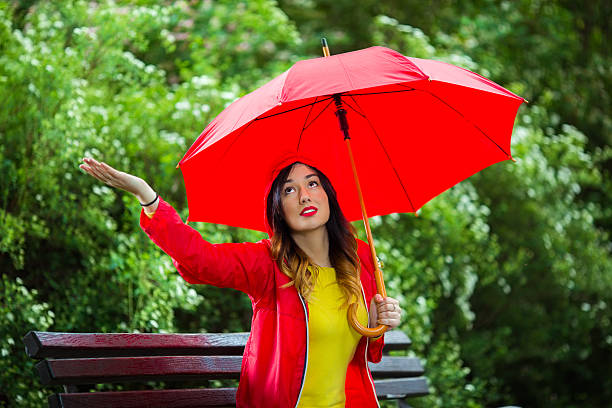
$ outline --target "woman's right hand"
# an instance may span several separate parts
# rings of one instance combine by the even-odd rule
[[[112,187],[121,189],[130,193],[136,196],[140,203],[148,203],[155,199],[156,195],[155,191],[142,179],[138,177],[115,169],[103,162],[99,162],[92,158],[87,157],[82,159],[83,163],[79,165],[80,168],[95,178]],[[157,199],[154,204],[145,209],[148,212],[154,212],[157,206]]]

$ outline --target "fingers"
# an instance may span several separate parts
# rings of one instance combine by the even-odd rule
[[[398,304],[389,303],[385,303],[377,306],[377,309],[379,313],[388,312],[399,312],[402,310],[401,309]]]
[[[392,310],[399,309],[399,301],[393,298],[389,297],[384,298],[379,294],[374,295],[374,299],[376,303],[377,308],[379,312],[387,310]]]
[[[107,171],[102,164],[102,163],[92,158],[86,157],[87,158],[83,158],[83,162],[87,164],[98,172],[104,172],[106,173]],[[110,168],[111,167],[107,165],[107,167],[109,167]]]
[[[401,309],[397,309],[399,310],[391,311],[379,312],[378,315],[379,318],[401,318]]]
[[[378,322],[382,324],[388,324],[384,321],[389,320],[401,320],[401,313],[399,312],[385,312],[378,315]]]
[[[141,179],[133,175],[117,170],[114,168],[103,162],[99,162],[92,158],[88,157],[82,159],[84,164],[79,165],[79,167],[95,178],[111,187],[117,188],[133,194],[139,198],[143,190],[151,190],[147,183]]]
[[[100,181],[109,186],[126,190],[126,183],[124,178],[125,174],[116,170],[107,164],[99,162],[92,158],[82,158],[85,164],[81,164],[79,167]]]
[[[388,297],[383,299],[381,295],[377,295],[381,301],[376,301],[377,315],[377,323],[387,325],[394,328],[400,325],[401,319],[401,308],[398,300]]]
[[[104,170],[107,174],[115,178],[121,177],[120,176],[124,173],[117,170],[110,166],[104,162],[100,162],[100,168]]]
[[[90,163],[90,167],[91,171],[95,176],[103,181],[107,181],[106,178],[101,172],[97,164],[95,163]]]
[[[103,168],[101,164],[95,160],[91,158],[83,158],[83,162],[87,165],[80,165],[79,167],[86,171],[93,176],[99,180],[107,184],[111,184],[109,176],[107,171]]]
[[[90,166],[86,164],[80,164],[79,167],[93,177],[99,180],[100,181],[105,182],[105,180]]]
[[[398,327],[400,325],[401,321],[401,314],[397,312],[387,312],[379,315],[377,320],[377,324],[380,324],[389,326],[392,328]]]

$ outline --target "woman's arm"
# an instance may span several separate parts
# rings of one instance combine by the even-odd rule
[[[140,224],[143,230],[153,242],[172,258],[175,266],[182,277],[188,282],[194,284],[208,284],[220,287],[233,288],[244,292],[257,299],[263,295],[267,287],[273,272],[274,264],[269,254],[268,246],[264,242],[252,243],[229,243],[213,244],[203,239],[199,232],[184,223],[174,209],[160,197],[159,204],[154,216],[150,218],[142,214],[140,220]]]
[[[220,287],[230,287],[244,292],[255,298],[261,297],[267,286],[273,264],[266,243],[212,244],[204,240],[199,232],[182,222],[174,208],[160,198],[145,181],[135,176],[115,169],[105,163],[101,163],[91,158],[85,158],[79,167],[92,176],[108,185],[132,193],[143,204],[150,204],[142,207],[147,216],[141,215],[140,223],[142,228],[155,244],[171,257],[175,266],[183,278],[190,283],[209,284]]]

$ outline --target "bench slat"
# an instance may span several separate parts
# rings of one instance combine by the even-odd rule
[[[415,397],[429,395],[428,383],[426,378],[422,377],[417,378],[410,378],[392,379],[376,380],[375,383],[376,392],[379,399],[401,399],[407,397]]]
[[[242,357],[238,356],[164,356],[162,357],[119,357],[95,359],[50,359],[39,362],[36,366],[43,384],[52,385],[91,384],[138,381],[167,381],[198,380],[231,378],[238,379],[240,375]],[[424,371],[418,358],[384,356],[379,364],[369,364],[374,378],[413,377],[422,375]]]
[[[172,355],[242,355],[249,333],[218,333],[196,334],[164,334],[130,333],[101,334],[97,333],[70,333],[38,332],[32,331],[27,333],[24,339],[28,356],[34,358],[50,358],[101,357]]]
[[[395,356],[383,356],[381,362],[375,364],[370,362],[368,362],[371,371],[374,378],[388,378],[411,377],[419,376],[424,374],[424,370],[420,360],[418,358]]]
[[[106,357],[140,356],[228,355],[242,355],[249,333],[162,334],[136,333],[111,333],[107,334],[93,333],[66,333],[29,331],[23,339],[29,357],[38,359],[47,358]],[[402,331],[394,330],[386,333],[384,352],[407,349],[411,343],[410,339]]]
[[[49,397],[49,408],[138,408],[144,407],[151,408],[199,408],[203,406],[218,407],[235,407],[236,388],[219,388],[217,389],[189,389],[111,392],[84,393],[64,394],[55,394]],[[205,400],[207,405],[202,405]]]
[[[199,408],[203,406],[203,401],[207,401],[206,406],[235,406],[236,388],[220,388],[218,389],[193,389],[105,392],[90,393],[56,394],[49,397],[49,404],[51,408],[105,408],[109,407],[122,408]],[[377,395],[380,400],[392,398],[428,395],[427,381],[423,378],[376,380],[375,385]]]
[[[46,360],[39,362],[36,366],[39,372],[42,384],[49,385],[89,384],[140,381],[170,381],[239,378],[242,359],[240,356],[177,356],[163,357],[119,357],[95,359],[72,359]]]

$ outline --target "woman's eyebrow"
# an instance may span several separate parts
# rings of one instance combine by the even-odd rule
[[[314,173],[307,175],[303,178],[306,179],[308,179],[312,177],[318,177],[318,175]],[[288,179],[283,183],[285,184],[290,183],[295,181],[292,179]]]

